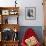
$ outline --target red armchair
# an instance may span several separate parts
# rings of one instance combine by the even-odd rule
[[[27,43],[24,41],[27,39],[29,40],[29,38],[32,38],[33,39],[32,37],[33,36],[34,38],[36,38],[36,40],[37,41],[36,44],[34,46],[41,46],[40,42],[37,40],[37,36],[36,33],[33,30],[32,28],[27,29],[27,31],[25,33],[24,37],[22,38],[22,41],[21,44],[22,46],[27,46],[28,42]],[[28,45],[31,46],[31,45]],[[30,43],[30,44],[32,44]]]

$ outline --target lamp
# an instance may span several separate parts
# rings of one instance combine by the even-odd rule
[[[13,38],[14,42],[16,40],[18,40],[18,33],[16,27],[14,30],[14,34]]]
[[[18,0],[15,0],[15,8],[17,3],[16,1]]]
[[[15,30],[14,28],[14,32],[17,32],[16,28]]]

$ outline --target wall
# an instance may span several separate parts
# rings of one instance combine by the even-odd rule
[[[22,1],[18,0],[17,1],[19,8],[20,6],[19,15],[20,15],[19,18],[19,22],[20,26],[43,26],[44,22],[43,24],[43,11],[42,0],[28,0],[30,1],[26,0],[20,0]],[[36,20],[26,20],[25,17],[25,7],[36,7]],[[7,7],[11,6],[15,6],[15,5],[14,1],[16,0],[8,0],[10,1],[6,0],[0,0],[0,6],[4,7],[5,5],[5,7],[9,6]],[[10,20],[10,19],[9,18],[9,20]]]
[[[27,31],[28,28],[32,28],[37,35],[38,38],[41,43],[43,43],[43,35],[42,30],[42,26],[21,26],[20,28],[19,37],[20,41],[21,41],[24,35],[25,31]]]
[[[44,26],[46,26],[46,0],[44,0],[44,6],[43,4],[44,8]]]
[[[19,17],[20,22],[20,25],[25,26],[43,26],[43,11],[42,0],[33,0],[29,1],[31,0],[27,1],[29,0],[23,0],[25,1],[22,0],[20,1],[19,1],[21,6],[20,10],[21,8],[20,14],[20,18]],[[36,20],[25,20],[25,7],[36,7]],[[21,21],[20,19],[21,18]]]
[[[36,32],[37,32],[37,34],[41,42],[42,42],[43,39],[40,39],[43,38],[43,34],[42,33],[43,33],[42,27],[40,28],[40,27],[38,27],[38,26],[44,26],[44,22],[43,21],[44,20],[44,16],[43,16],[43,6],[42,6],[42,0],[30,0],[28,1],[28,0],[17,0],[17,2],[20,9],[19,9],[19,14],[20,16],[19,16],[19,24],[20,24],[20,26],[34,26],[32,28],[35,29]],[[27,20],[25,19],[25,7],[36,7],[36,20]],[[15,3],[14,3],[15,0],[0,0],[0,5],[1,7],[4,7],[4,6],[7,7],[7,6],[10,7],[10,6],[15,6]],[[20,27],[21,28],[20,30],[21,30],[20,33],[23,33],[23,31],[26,31],[24,29],[26,29],[27,27]],[[11,20],[12,17],[9,17],[9,20]],[[13,22],[16,21],[14,20],[16,18],[14,17],[14,19],[13,19],[14,21]],[[37,26],[35,27],[35,26]],[[25,28],[23,29],[23,28]],[[20,35],[21,36],[21,35]],[[20,38],[21,38],[21,37]]]

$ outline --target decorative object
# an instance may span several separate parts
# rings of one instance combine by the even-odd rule
[[[18,40],[18,32],[14,32],[13,40],[16,41],[14,40]]]
[[[38,39],[37,41],[36,37],[32,36],[33,37],[29,37],[29,38],[25,40],[25,42],[27,45],[28,46],[34,46],[38,43]]]
[[[2,15],[9,15],[9,10],[2,10]]]
[[[9,18],[5,19],[5,24],[8,24],[8,19]]]
[[[3,15],[3,17],[2,21],[3,19],[2,23],[4,24],[8,24],[8,15]]]
[[[15,10],[10,10],[9,14],[12,15],[17,15],[18,12]]]
[[[36,18],[36,8],[34,7],[26,7],[25,10],[25,14],[26,12],[25,17],[28,21],[29,20],[35,20]]]
[[[13,34],[11,29],[10,28],[6,28],[3,30],[2,39],[3,40],[5,41],[12,40],[12,34]]]
[[[38,39],[36,32],[34,32],[34,31],[32,28],[28,28],[25,33],[22,39],[21,46],[42,46]]]

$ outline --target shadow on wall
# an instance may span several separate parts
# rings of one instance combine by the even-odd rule
[[[20,43],[22,39],[25,32],[28,28],[31,28],[35,31],[40,42],[43,43],[43,35],[42,31],[43,33],[42,26],[21,26],[20,29],[19,35]]]

